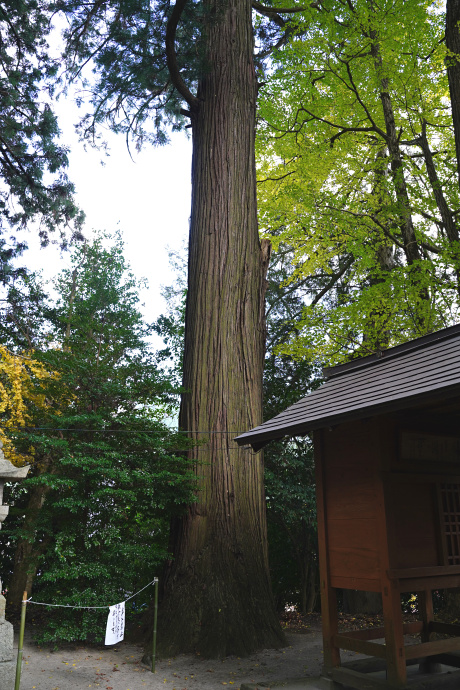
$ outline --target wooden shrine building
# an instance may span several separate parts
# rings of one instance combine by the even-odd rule
[[[432,590],[460,587],[460,326],[454,326],[374,355],[352,361],[325,371],[326,381],[322,386],[274,418],[238,437],[236,443],[259,450],[271,440],[313,433],[315,456],[325,677],[354,688],[444,688],[443,675],[430,675],[431,682],[420,681],[421,675],[407,675],[407,667],[419,662],[423,671],[439,670],[441,663],[460,668],[460,625],[435,622],[433,618]],[[338,588],[382,593],[384,628],[339,633],[336,595]],[[373,657],[386,672],[386,680],[340,664],[340,649],[353,651]],[[405,624],[402,617],[401,593],[417,593],[420,621]],[[460,688],[460,669],[444,675],[450,686]]]

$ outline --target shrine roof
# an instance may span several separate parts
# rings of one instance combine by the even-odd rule
[[[250,445],[256,450],[261,449],[267,442],[289,436],[300,436],[316,429],[327,427],[345,421],[362,418],[410,407],[419,403],[460,395],[460,325],[456,325],[375,354],[324,370],[326,380],[323,385],[273,418],[234,439],[240,445]]]

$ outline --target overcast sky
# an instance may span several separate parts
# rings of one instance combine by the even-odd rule
[[[124,137],[107,132],[110,149],[110,157],[94,149],[85,150],[74,131],[80,112],[70,97],[65,100],[61,97],[54,106],[62,133],[61,141],[70,149],[69,177],[75,185],[77,202],[87,215],[84,233],[89,238],[93,229],[113,231],[118,227],[122,230],[126,248],[125,255],[135,275],[139,278],[148,278],[149,291],[142,294],[146,318],[150,321],[164,311],[164,303],[160,296],[160,285],[172,283],[174,277],[168,265],[167,247],[178,250],[187,239],[190,210],[190,187],[191,141],[183,134],[173,134],[171,144],[158,148],[147,146],[140,154],[132,151],[133,161],[128,152]],[[32,231],[25,235],[30,248],[23,258],[30,269],[42,269],[45,279],[51,279],[68,261],[68,255],[51,246],[41,250]],[[105,165],[100,165],[103,158]]]

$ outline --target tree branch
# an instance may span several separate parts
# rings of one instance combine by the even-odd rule
[[[276,14],[292,14],[305,11],[310,7],[316,9],[321,9],[320,4],[314,2],[304,7],[286,8],[272,7],[266,6],[256,0],[252,0],[252,5],[253,9],[265,15]]]
[[[286,25],[285,20],[278,14],[279,10],[276,8],[265,7],[260,3],[254,0],[252,3],[252,8],[264,16],[265,16],[274,22],[280,27],[284,29]]]
[[[180,19],[186,4],[187,0],[177,0],[171,15],[167,23],[166,31],[165,44],[168,69],[171,77],[171,80],[175,88],[188,104],[192,112],[197,110],[199,105],[199,99],[193,95],[183,80],[177,63],[175,47],[175,40],[177,28]]]
[[[269,56],[276,50],[280,49],[290,38],[291,32],[286,29],[276,44],[275,44],[263,51],[259,52],[256,56],[258,60],[262,60]]]
[[[315,114],[303,106],[302,106],[297,110],[296,120],[299,112],[304,112],[306,113],[315,120],[322,122],[331,127],[341,130],[339,134],[330,138],[331,147],[333,147],[334,142],[338,137],[347,132],[375,132],[381,136],[384,140],[388,139],[386,135],[379,127],[374,125],[370,127],[349,127],[339,124],[334,123]]]
[[[252,8],[260,14],[270,19],[280,27],[284,29],[286,26],[286,21],[279,15],[284,14],[294,14],[305,11],[310,7],[320,11],[322,8],[320,3],[314,2],[310,3],[308,6],[302,7],[283,8],[266,6],[256,0],[252,0]],[[287,39],[283,36],[274,47],[269,51],[271,52],[275,49],[282,46]]]
[[[342,269],[336,273],[332,275],[332,277],[328,284],[318,293],[312,301],[309,306],[313,306],[317,304],[324,295],[328,293],[337,282],[353,264],[356,258],[353,255],[346,263]]]
[[[451,211],[444,195],[441,182],[438,177],[432,154],[426,134],[426,122],[422,121],[422,132],[417,142],[422,150],[428,175],[429,180],[436,203],[448,237],[449,241],[459,243],[459,232]]]

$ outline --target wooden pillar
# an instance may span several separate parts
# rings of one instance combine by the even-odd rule
[[[335,667],[339,667],[341,663],[339,648],[334,644],[334,636],[338,634],[338,618],[337,611],[336,590],[328,585],[327,579],[320,576],[321,584],[321,601],[322,621],[323,643],[324,667],[326,671],[330,670]]]
[[[385,482],[376,477],[376,508],[378,537],[380,560],[380,576],[384,621],[387,670],[387,681],[389,685],[397,688],[407,686],[406,660],[405,656],[401,597],[398,580],[390,579],[388,575],[392,562],[391,554],[395,552],[395,532],[391,504],[388,500],[388,488]],[[389,440],[393,438],[393,429],[391,424],[379,424],[379,446],[381,450],[381,469],[390,471],[394,450]]]
[[[421,642],[428,642],[430,638],[429,624],[434,620],[433,605],[432,594],[431,590],[426,590],[418,593],[418,597],[419,609],[423,624],[423,629],[421,635]]]
[[[382,593],[385,635],[385,642],[387,653],[387,674],[389,684],[395,687],[405,687],[407,683],[406,663],[404,646],[403,625],[400,591],[396,581],[387,580],[383,587]]]
[[[333,641],[338,632],[338,619],[336,595],[335,589],[331,587],[327,546],[327,535],[326,510],[324,490],[325,486],[324,479],[324,469],[322,447],[322,438],[323,430],[314,431],[314,449],[316,484],[319,565],[322,620],[324,667],[326,672],[335,667],[339,667],[341,663],[339,649]]]
[[[434,619],[432,591],[428,589],[418,593],[418,597],[419,609],[423,624],[423,629],[421,633],[421,642],[429,642],[430,638],[430,624]],[[419,663],[419,669],[421,673],[438,673],[442,671],[441,664],[439,664],[428,657]]]

